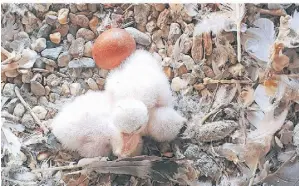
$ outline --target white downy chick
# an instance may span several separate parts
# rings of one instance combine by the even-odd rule
[[[122,145],[116,144],[111,145],[119,148],[113,148],[113,150],[115,155],[125,157],[131,155],[140,155],[142,148],[142,139],[140,133],[145,128],[147,124],[149,119],[148,110],[145,104],[139,100],[128,98],[129,99],[124,99],[116,102],[113,109],[112,114],[112,119],[114,124],[121,132],[122,141]]]
[[[142,135],[146,135],[150,136],[157,141],[160,142],[172,141],[176,138],[184,124],[187,120],[176,112],[173,108],[167,107],[158,107],[160,108],[155,108],[151,110],[150,115],[149,122],[146,128],[143,132]]]
[[[101,92],[88,92],[85,94],[75,98],[72,102],[65,105],[53,120],[52,125],[52,132],[56,137],[62,144],[64,148],[71,150],[76,151],[82,156],[86,157],[107,156],[112,150],[111,141],[121,141],[120,133],[116,126],[113,125],[111,115],[111,101],[108,94]]]
[[[117,68],[111,71],[108,76],[106,81],[105,90],[113,95],[114,99],[118,100],[126,98],[133,98],[142,101],[149,109],[154,107],[165,106],[172,106],[173,99],[172,94],[168,80],[162,69],[162,68],[158,61],[149,52],[142,50],[137,50]]]

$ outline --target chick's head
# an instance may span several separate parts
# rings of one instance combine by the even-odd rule
[[[124,99],[117,102],[113,110],[113,122],[114,124],[121,132],[129,134],[134,133],[138,133],[138,131],[145,127],[149,119],[148,110],[145,104],[142,102],[138,100],[134,99]]]

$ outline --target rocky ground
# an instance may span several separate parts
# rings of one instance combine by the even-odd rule
[[[299,137],[299,84],[298,80],[299,64],[298,52],[299,34],[299,9],[297,4],[248,4],[239,6],[216,4],[32,4],[1,4],[1,104],[2,108],[1,141],[2,185],[180,185],[260,185],[264,184],[281,185],[298,185],[298,177],[299,165],[298,161]],[[50,128],[51,121],[64,103],[90,90],[103,90],[106,77],[109,71],[97,68],[91,54],[93,43],[97,36],[105,30],[116,27],[125,29],[134,37],[138,48],[150,51],[161,63],[170,83],[176,101],[175,108],[189,120],[178,138],[170,143],[158,143],[146,138],[143,153],[150,156],[190,160],[192,169],[196,176],[184,177],[184,183],[176,176],[170,175],[169,183],[160,183],[153,177],[145,179],[130,175],[114,174],[76,169],[70,167],[83,159],[75,153],[64,150],[51,133]],[[51,168],[67,166],[68,170]],[[33,171],[42,168],[44,171]],[[109,157],[108,161],[116,159]]]

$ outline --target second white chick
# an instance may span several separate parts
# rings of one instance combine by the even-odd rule
[[[84,95],[78,96],[70,103],[63,107],[54,119],[52,123],[52,132],[62,144],[64,148],[78,152],[81,156],[85,157],[108,156],[112,151],[116,156],[123,157],[132,156],[140,154],[142,149],[142,138],[137,131],[143,129],[146,125],[148,121],[148,112],[146,107],[142,102],[133,99],[127,100],[120,100],[114,104],[110,96],[104,92],[88,92]]]
[[[121,141],[121,137],[117,127],[113,125],[111,115],[111,103],[109,97],[109,95],[102,92],[88,92],[85,94],[77,97],[70,103],[69,103],[63,107],[53,120],[51,126],[52,128],[52,132],[56,137],[62,144],[64,148],[78,152],[81,156],[85,157],[108,156],[112,151],[111,141]]]
[[[126,98],[133,98],[142,101],[149,109],[154,107],[165,106],[172,106],[173,102],[172,94],[167,77],[163,71],[161,66],[158,61],[149,52],[142,50],[137,50],[118,67],[110,72],[106,80],[105,90],[113,95],[114,99],[118,100]]]
[[[172,108],[168,107],[158,107],[160,108],[155,108],[151,110],[150,115],[149,122],[146,128],[143,130],[142,135],[149,136],[150,136],[155,140],[159,142],[168,142],[173,140],[176,138],[184,124],[187,120],[179,114]]]

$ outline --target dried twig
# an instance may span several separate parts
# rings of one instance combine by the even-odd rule
[[[40,126],[44,133],[48,133],[49,131],[47,127],[43,124],[35,114],[30,107],[31,106],[27,103],[26,102],[23,98],[20,93],[20,91],[18,87],[15,87],[15,91],[16,95],[27,110],[29,111],[33,118],[39,126]]]
[[[37,183],[35,182],[24,182],[16,180],[11,179],[4,176],[2,176],[2,180],[3,179],[7,181],[11,182],[18,185],[37,185]]]
[[[237,84],[235,83],[244,84],[253,84],[254,82],[247,80],[234,80],[236,79],[228,80],[214,80],[210,78],[204,78],[203,81],[204,81],[203,83],[204,85],[211,84],[219,84],[217,83],[224,84]]]

